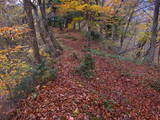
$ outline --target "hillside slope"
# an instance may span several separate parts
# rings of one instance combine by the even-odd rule
[[[63,55],[59,58],[57,66],[58,70],[58,78],[54,81],[48,83],[40,89],[37,86],[37,95],[35,99],[31,96],[24,100],[20,103],[20,107],[16,115],[12,120],[160,120],[160,93],[151,88],[146,85],[146,83],[153,79],[160,77],[160,73],[153,69],[143,65],[137,65],[133,63],[126,61],[122,61],[115,59],[110,58],[106,58],[94,55],[96,62],[96,76],[92,79],[86,80],[77,75],[74,75],[73,72],[74,68],[79,65],[81,56],[82,57],[83,53],[81,50],[85,42],[82,36],[77,33],[73,32],[61,34],[57,31],[57,38],[63,43],[64,51]],[[73,57],[72,53],[74,53],[79,57],[77,59]],[[94,48],[99,45],[93,44]]]

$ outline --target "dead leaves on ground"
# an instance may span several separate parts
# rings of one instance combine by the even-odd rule
[[[36,98],[31,97],[31,96],[21,102],[20,107],[14,120],[143,120],[141,119],[150,120],[160,120],[160,94],[151,88],[147,87],[142,84],[142,80],[146,77],[150,78],[154,76],[154,75],[159,76],[160,74],[154,70],[144,71],[143,66],[138,66],[131,63],[118,62],[123,65],[127,68],[131,67],[135,73],[133,72],[130,74],[136,74],[131,76],[122,76],[118,69],[117,69],[111,64],[110,60],[95,56],[94,57],[96,60],[96,75],[94,79],[88,81],[80,78],[79,76],[72,74],[74,67],[78,65],[80,61],[71,59],[69,55],[69,50],[65,50],[63,55],[60,58],[58,65],[59,72],[58,73],[58,77],[56,81],[50,82],[41,89],[37,89]],[[78,45],[84,41],[74,41],[64,40],[64,44],[70,47],[72,47],[80,53],[80,49]],[[137,76],[137,72],[140,73],[137,69],[138,69],[146,75],[144,76]]]

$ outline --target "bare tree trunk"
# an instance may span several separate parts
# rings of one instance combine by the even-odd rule
[[[127,32],[131,21],[134,13],[134,9],[131,13],[127,22],[127,24],[124,30],[124,31],[121,36],[120,41],[120,46],[122,49],[123,45],[124,39],[126,36],[126,34]]]
[[[160,58],[160,47],[159,45],[158,57],[158,62],[157,62],[159,66]]]
[[[34,10],[35,15],[36,17],[37,27],[39,30],[40,35],[42,40],[43,40],[44,44],[48,46],[47,47],[51,50],[50,54],[53,58],[57,56],[56,53],[56,49],[57,48],[53,47],[53,42],[51,40],[49,35],[53,33],[51,32],[52,33],[47,33],[51,31],[47,30],[49,31],[47,32],[45,27],[43,25],[43,28],[41,28],[41,22],[38,14],[38,10],[36,6],[35,5],[31,3]],[[43,14],[45,15],[45,11]]]
[[[136,28],[135,28],[132,35],[129,40],[127,44],[125,49],[129,49],[128,48],[131,42],[136,35]]]
[[[41,63],[41,58],[39,53],[39,49],[37,41],[35,29],[33,15],[32,14],[31,1],[29,0],[25,0],[23,1],[24,3],[24,8],[27,15],[27,18],[29,27],[31,30],[30,37],[31,35],[32,41],[33,53],[37,63]]]
[[[42,17],[42,24],[43,22],[45,36],[48,40],[52,50],[53,53],[54,51],[54,56],[58,56],[60,53],[58,52],[63,50],[63,49],[60,45],[56,40],[53,34],[52,30],[53,29],[49,27],[47,21],[46,13],[45,8],[45,0],[43,0],[43,2],[40,0],[38,0],[38,5],[39,3],[40,10]]]
[[[114,23],[112,26],[112,33],[111,38],[114,42],[117,38],[117,34],[116,30],[117,32],[116,25]]]
[[[73,26],[72,31],[76,31],[76,23],[74,23]]]
[[[99,5],[99,0],[95,0],[96,5]]]
[[[104,6],[105,0],[102,0],[101,5]]]
[[[81,22],[78,22],[78,31],[81,31]]]
[[[154,61],[155,52],[156,46],[157,32],[158,23],[159,13],[160,1],[158,0],[155,1],[155,6],[153,20],[152,33],[151,37],[150,46],[146,53],[144,60],[144,62],[146,62],[148,64],[152,64]]]
[[[47,44],[45,40],[45,37],[43,31],[41,27],[40,19],[38,14],[38,10],[36,6],[33,6],[35,16],[36,20],[36,24],[37,30],[39,33],[42,40],[44,44]]]
[[[136,0],[134,4],[132,5],[134,6],[130,6],[131,8],[129,11],[129,16],[128,14],[129,17],[125,27],[121,35],[120,40],[120,46],[122,49],[124,41],[124,40],[126,36],[128,29],[132,20],[133,16],[135,12],[135,8],[136,8],[140,1],[138,0]]]
[[[87,38],[87,48],[90,48],[91,46],[91,41],[92,40],[91,36],[92,38],[91,33],[91,27],[92,26],[88,25],[88,32],[89,34]]]

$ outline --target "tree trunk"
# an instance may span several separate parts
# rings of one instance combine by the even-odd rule
[[[78,22],[78,31],[81,31],[81,22]]]
[[[156,0],[155,3],[154,13],[153,20],[152,33],[151,37],[150,46],[146,53],[144,60],[144,62],[146,62],[148,64],[152,64],[154,61],[155,52],[156,46],[157,33],[158,23],[159,13],[160,1],[158,0]]]
[[[159,66],[160,58],[160,47],[159,45],[158,55],[158,59],[157,62]]]
[[[31,30],[30,34],[32,41],[33,52],[35,59],[37,63],[41,63],[41,57],[40,59],[39,49],[38,45],[37,40],[35,29],[33,15],[32,14],[31,1],[29,0],[25,0],[23,1],[24,3],[24,9],[27,15],[27,19],[29,27]]]
[[[90,48],[91,46],[91,42],[92,38],[91,33],[91,27],[92,26],[88,25],[88,34],[89,32],[87,39],[87,48]]]
[[[128,14],[129,17],[127,23],[126,21],[126,25],[125,28],[124,28],[120,38],[120,46],[122,49],[124,41],[124,40],[126,36],[128,29],[132,20],[133,16],[135,12],[135,9],[138,5],[140,1],[138,0],[134,1],[134,2],[133,6],[130,6],[129,15]],[[120,3],[120,9],[121,7],[122,3],[121,5]],[[122,0],[122,2],[123,2],[123,1]],[[117,10],[117,12],[118,12],[118,11]]]
[[[59,52],[63,50],[63,49],[56,40],[53,34],[52,30],[53,29],[49,27],[47,21],[46,13],[45,8],[45,0],[43,0],[43,2],[40,0],[38,0],[38,5],[39,3],[40,10],[42,17],[42,21],[44,28],[45,37],[49,43],[52,51],[53,53],[51,54],[54,54],[54,57],[59,56],[60,53]]]
[[[96,5],[99,5],[99,1],[97,0],[95,0]]]
[[[124,31],[121,36],[120,43],[120,47],[122,48],[123,47],[123,43],[126,36],[126,34],[128,30],[130,23],[133,17],[134,11],[134,9],[131,13],[127,22],[127,24],[124,30]]]
[[[45,37],[43,31],[41,27],[40,19],[38,14],[38,10],[37,7],[33,7],[36,20],[36,24],[37,30],[39,33],[42,40],[44,44],[47,44],[45,40]]]
[[[101,5],[103,7],[105,3],[105,0],[102,0]]]

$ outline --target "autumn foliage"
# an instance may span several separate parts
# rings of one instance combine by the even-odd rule
[[[160,0],[144,0],[23,0],[18,2],[15,0],[0,0],[0,91],[0,119],[5,120],[7,119],[12,120],[160,120],[160,74],[159,70],[160,56],[160,46],[159,42],[160,38],[159,25],[159,20]]]

